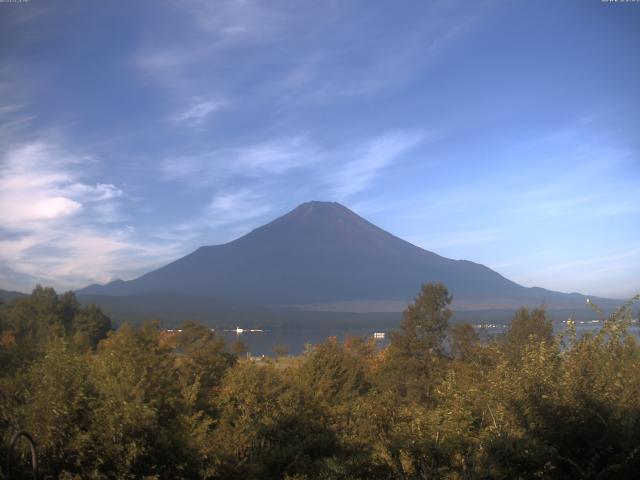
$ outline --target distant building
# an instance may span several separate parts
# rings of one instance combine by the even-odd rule
[[[385,337],[385,333],[383,332],[377,332],[373,334],[374,339],[384,339]]]

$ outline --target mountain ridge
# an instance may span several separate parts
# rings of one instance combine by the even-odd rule
[[[20,298],[28,296],[28,294],[21,292],[17,291],[0,289],[0,302],[8,302],[13,300],[17,298]]]
[[[93,285],[77,291],[78,295],[101,295],[120,296],[146,294],[153,292],[171,292],[200,296],[236,304],[319,309],[325,304],[330,311],[337,305],[348,307],[349,302],[401,302],[410,303],[423,282],[438,281],[445,283],[454,297],[454,307],[461,309],[514,307],[544,304],[559,308],[583,307],[587,297],[579,294],[567,294],[536,287],[530,288],[519,285],[484,265],[467,260],[453,260],[414,245],[380,228],[339,203],[314,201],[308,202],[226,244],[203,246],[168,264],[130,281],[117,280],[103,286]]]

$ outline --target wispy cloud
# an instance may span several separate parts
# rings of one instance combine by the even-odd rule
[[[478,229],[476,230],[454,231],[449,231],[445,233],[436,233],[431,235],[415,237],[409,237],[406,239],[417,245],[425,246],[425,248],[432,249],[440,252],[444,249],[448,249],[452,247],[466,246],[489,243],[494,243],[500,239],[500,231],[497,229]]]
[[[372,187],[377,177],[406,154],[432,137],[423,132],[393,131],[338,145],[325,145],[313,140],[307,135],[281,138],[240,147],[229,147],[198,155],[173,158],[164,161],[161,167],[165,180],[185,184],[202,192],[213,191],[212,199],[190,218],[172,229],[168,228],[163,235],[171,239],[180,238],[187,243],[194,242],[198,239],[226,241],[270,219],[269,215],[281,210],[282,206],[292,207],[292,202],[308,200],[310,191],[321,198],[345,200]],[[295,187],[299,182],[302,189]]]
[[[189,245],[197,246],[224,243],[237,238],[247,233],[252,229],[272,219],[274,211],[274,203],[262,192],[246,188],[221,190],[214,194],[209,201],[185,220],[174,225],[165,225],[160,232],[156,232],[156,236],[170,242],[176,242],[184,246]]]
[[[33,230],[14,238],[0,238],[0,261],[6,270],[3,274],[21,280],[14,282],[14,288],[21,287],[26,290],[33,287],[37,283],[43,283],[67,289],[78,288],[94,282],[104,283],[117,278],[129,278],[134,275],[173,259],[180,251],[176,244],[135,241],[132,230],[126,229],[112,229],[107,232],[76,224],[66,224],[54,229]]]
[[[162,164],[162,170],[166,179],[175,180],[182,180],[204,186],[218,183],[231,177],[260,177],[266,175],[281,175],[291,170],[308,166],[315,163],[319,160],[319,153],[306,137],[298,136],[280,138],[243,147],[224,148],[191,156],[183,156],[165,160]]]
[[[212,2],[204,0],[167,1],[172,8],[171,12],[186,19],[189,28],[176,28],[168,44],[164,35],[154,36],[148,45],[142,48],[136,57],[134,62],[142,71],[181,96],[193,95],[198,83],[194,78],[193,69],[217,59],[234,49],[268,45],[286,30],[287,23],[293,19],[287,12],[288,7],[274,3],[267,5],[261,2],[252,1],[224,0]],[[209,77],[206,86],[200,86],[198,90],[209,92],[215,83]]]
[[[170,118],[174,123],[185,124],[189,126],[199,126],[203,124],[212,113],[224,107],[229,103],[223,100],[201,100],[191,104],[191,105],[187,108],[179,112]]]
[[[323,146],[313,141],[307,136],[284,137],[243,147],[233,147],[216,150],[199,155],[178,157],[165,160],[161,166],[164,177],[168,180],[177,180],[200,186],[223,185],[233,178],[268,180],[297,171],[306,173],[319,187],[327,190],[328,197],[343,200],[368,189],[379,174],[399,160],[406,154],[433,137],[417,132],[395,131],[377,135],[336,147]]]
[[[355,148],[348,157],[351,157],[342,166],[338,166],[336,171],[328,174],[325,179],[332,185],[333,197],[342,200],[352,196],[367,189],[375,178],[386,168],[398,160],[405,154],[426,140],[425,134],[418,133],[394,132],[382,135],[369,141],[365,144]]]
[[[91,183],[85,180],[97,160],[84,156],[78,156],[51,142],[38,141],[9,148],[0,161],[0,262],[3,266],[0,273],[0,278],[10,279],[14,288],[30,289],[36,282],[54,284],[60,288],[75,288],[97,281],[107,281],[121,274],[130,275],[167,260],[179,250],[177,244],[152,240],[136,240],[134,229],[118,223],[121,219],[117,202],[125,196],[122,190],[110,183]]]
[[[387,16],[356,2],[270,2],[226,0],[212,2],[204,0],[169,1],[181,21],[168,42],[165,36],[151,34],[148,43],[139,50],[134,62],[146,78],[152,78],[183,102],[194,95],[209,96],[212,92],[225,96],[234,93],[238,99],[234,106],[275,100],[278,108],[295,110],[312,104],[341,101],[361,97],[404,86],[421,74],[454,38],[463,34],[487,9],[488,2],[476,2],[473,6],[456,4],[458,8],[453,8],[441,2],[424,2],[414,16],[407,10],[398,13],[405,27],[400,29],[389,28],[383,37],[376,33],[389,26]],[[205,65],[227,64],[224,76],[207,74]],[[247,79],[253,77],[261,80],[247,89]]]
[[[13,148],[3,158],[0,173],[0,225],[5,228],[21,228],[41,221],[65,218],[79,213],[84,208],[78,197],[90,198],[96,200],[106,194],[105,185],[97,185],[93,186],[77,182],[70,167],[81,161],[46,143],[32,143]]]
[[[585,267],[590,269],[595,266],[615,266],[621,262],[625,262],[631,259],[640,260],[640,248],[631,248],[626,250],[606,254],[594,257],[592,256],[574,259],[572,260],[554,264],[549,266],[537,269],[537,273],[545,273],[572,270]]]
[[[24,95],[22,91],[24,87],[21,87],[18,81],[14,80],[0,81],[0,98],[9,99],[13,100],[0,103],[0,150],[4,150],[3,146],[9,145],[38,117],[29,111],[27,101],[17,101],[13,99],[20,98]],[[13,78],[16,74],[13,70],[0,67],[0,77],[5,77]]]
[[[640,280],[635,269],[630,267],[640,264],[640,248],[631,245],[625,249],[617,249],[595,255],[573,255],[573,258],[563,254],[563,260],[557,261],[535,262],[546,266],[532,269],[530,264],[526,264],[526,268],[519,275],[519,281],[528,286],[541,286],[566,292],[567,285],[566,272],[571,272],[571,291],[576,291],[587,294],[594,294],[619,298],[629,297],[640,291]]]
[[[263,2],[248,0],[223,0],[212,2],[205,0],[180,0],[172,3],[175,8],[186,13],[192,18],[195,25],[202,30],[212,35],[219,37],[220,41],[237,41],[251,39],[260,40],[282,27],[287,19],[286,10],[277,2],[273,2],[268,5]]]
[[[262,217],[272,211],[272,206],[264,196],[254,191],[244,189],[231,192],[222,192],[216,195],[207,206],[203,213],[203,223],[210,225],[224,225],[228,226],[239,223],[241,227],[257,218]]]
[[[607,218],[619,215],[627,215],[640,211],[640,198],[633,188],[633,183],[619,182],[620,195],[613,195],[608,191],[600,191],[596,189],[590,192],[584,192],[580,184],[576,185],[558,182],[541,188],[535,187],[510,195],[511,205],[515,212],[529,212],[528,215],[538,218],[569,217],[590,219]],[[593,183],[593,179],[598,177],[593,173],[588,180],[589,184]]]

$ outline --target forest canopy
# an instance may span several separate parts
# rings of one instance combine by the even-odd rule
[[[607,318],[602,329],[579,337],[573,324],[556,336],[543,308],[517,310],[506,334],[482,340],[470,325],[449,325],[451,296],[443,284],[425,284],[385,349],[366,338],[328,339],[297,357],[283,357],[262,362],[241,359],[243,350],[225,342],[207,327],[189,321],[183,325],[180,333],[170,334],[153,322],[113,329],[110,319],[96,305],[81,306],[72,293],[57,294],[53,289],[37,287],[31,295],[0,305],[0,458],[6,458],[10,438],[16,431],[27,430],[36,442],[41,474],[62,479],[371,479],[634,478],[640,468],[640,345],[629,328],[633,324],[631,301]],[[15,454],[13,475],[28,468],[27,450],[20,443]],[[0,479],[8,474],[3,463]]]

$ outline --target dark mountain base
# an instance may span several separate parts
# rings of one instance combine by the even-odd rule
[[[238,305],[207,298],[173,293],[149,293],[129,296],[82,295],[77,298],[83,303],[94,303],[102,307],[115,324],[131,323],[138,324],[148,320],[158,320],[166,328],[176,327],[186,320],[193,320],[212,327],[229,328],[265,328],[326,329],[338,332],[353,329],[371,328],[383,330],[397,328],[402,317],[402,312],[369,312],[365,313],[304,310],[296,308],[284,308]],[[518,308],[454,310],[452,323],[508,323]],[[557,322],[565,321],[570,317],[576,320],[589,320],[597,318],[597,314],[590,308],[547,309],[548,317]],[[601,306],[606,314],[611,313],[617,305]]]

